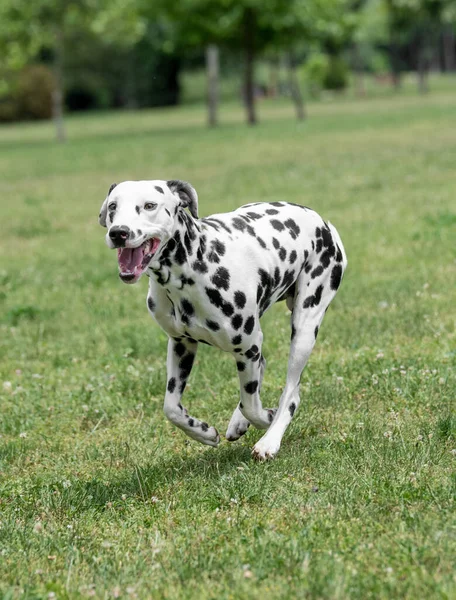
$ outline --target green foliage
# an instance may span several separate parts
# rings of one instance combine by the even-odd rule
[[[323,81],[323,87],[328,90],[335,91],[339,91],[343,90],[347,87],[349,79],[349,72],[348,67],[343,58],[335,56],[330,56]]]
[[[52,125],[40,123],[3,127],[0,133],[0,211],[4,228],[0,243],[0,408],[0,597],[24,600],[62,598],[212,599],[216,598],[281,599],[454,598],[456,456],[454,401],[456,363],[454,308],[456,125],[454,77],[434,81],[437,91],[422,101],[406,85],[404,95],[355,101],[347,97],[309,106],[310,120],[297,124],[290,103],[262,101],[262,127],[246,128],[236,104],[222,106],[222,128],[206,130],[203,106],[68,117],[69,142],[62,148],[52,144]],[[249,450],[262,433],[252,430],[234,446],[223,440],[218,451],[193,443],[167,422],[161,410],[165,385],[166,337],[148,316],[145,304],[147,281],[128,287],[118,280],[115,253],[106,247],[97,219],[99,207],[111,182],[147,177],[186,178],[199,191],[201,215],[230,210],[246,202],[286,200],[313,207],[339,228],[350,263],[339,292],[327,313],[301,385],[301,406],[286,434],[278,459],[270,464],[253,464]],[[212,348],[200,347],[185,397],[185,406],[223,432],[239,396],[233,358]],[[281,302],[263,317],[267,366],[262,394],[266,406],[275,406],[283,387],[289,346],[289,312]]]
[[[6,121],[44,119],[50,119],[52,112],[52,95],[55,85],[54,78],[51,71],[44,65],[37,64],[26,67],[18,73],[10,75],[10,79],[13,83],[9,85],[8,92],[0,101],[0,121]]]
[[[329,67],[329,59],[324,53],[313,53],[308,59],[300,70],[302,80],[311,97],[318,98],[324,86],[325,80],[326,79]]]

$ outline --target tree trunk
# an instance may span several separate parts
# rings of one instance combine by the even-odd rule
[[[391,36],[389,49],[391,69],[391,80],[395,91],[397,92],[401,89],[402,85],[401,68],[401,62],[399,52],[399,46],[395,39],[394,33]]]
[[[419,93],[424,94],[429,91],[428,84],[428,69],[427,60],[425,56],[424,51],[420,48],[418,56],[417,72],[418,80],[418,89]]]
[[[219,70],[219,54],[217,46],[213,45],[209,45],[206,49],[206,60],[207,82],[207,95],[208,117],[208,124],[211,128],[217,125],[218,92]]]
[[[289,86],[292,99],[295,105],[296,111],[296,115],[298,120],[304,120],[306,116],[305,111],[303,98],[296,73],[296,66],[291,52],[288,57],[288,64]]]
[[[133,53],[130,49],[127,61],[127,70],[124,81],[125,85],[125,105],[128,110],[134,110],[138,109],[137,92],[136,79],[135,58]]]
[[[356,96],[363,97],[365,96],[364,75],[363,62],[361,52],[359,47],[357,43],[355,43],[353,49],[353,58],[355,74],[355,92]]]
[[[54,56],[53,67],[55,82],[55,87],[52,93],[52,108],[53,120],[55,125],[56,137],[57,141],[61,143],[65,142],[66,136],[63,115],[64,93],[63,70],[64,48],[64,41],[63,28],[59,27],[56,32],[55,37],[55,52]]]
[[[246,8],[244,15],[244,43],[245,61],[244,84],[244,93],[247,115],[247,124],[252,125],[257,123],[255,100],[254,77],[255,45],[255,14],[252,8]]]
[[[444,72],[454,72],[456,65],[456,48],[455,37],[454,32],[451,26],[446,26],[443,32],[443,56]]]
[[[269,61],[269,80],[268,91],[267,96],[274,98],[278,95],[278,82],[279,78],[278,67],[278,60],[274,58]]]

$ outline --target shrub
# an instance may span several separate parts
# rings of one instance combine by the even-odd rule
[[[49,119],[52,115],[52,94],[54,87],[54,78],[51,71],[45,65],[32,65],[15,74],[8,74],[5,78],[8,84],[6,89],[0,100],[0,122],[9,122],[30,119]]]
[[[55,81],[52,73],[49,68],[44,65],[32,65],[27,67],[19,74],[15,96],[19,109],[19,115],[21,119],[49,119],[52,115],[52,95],[55,85]]]
[[[304,85],[312,97],[317,98],[320,94],[323,88],[328,69],[329,60],[327,56],[321,53],[316,53],[311,55],[302,68],[301,72]]]
[[[347,65],[344,60],[338,57],[330,57],[328,64],[328,68],[323,81],[323,87],[328,90],[337,91],[341,91],[347,87],[349,79],[349,71]]]

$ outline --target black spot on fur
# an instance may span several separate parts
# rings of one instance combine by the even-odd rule
[[[208,267],[206,263],[204,261],[200,260],[196,260],[192,265],[193,269],[201,273],[207,273],[208,269]]]
[[[213,331],[218,331],[220,328],[219,324],[215,322],[210,320],[206,320],[206,324],[209,329]]]
[[[215,306],[219,308],[223,305],[224,301],[219,291],[213,288],[205,288],[206,293],[211,303]]]
[[[173,377],[169,379],[167,387],[168,392],[173,393],[175,389],[176,385],[176,379]]]
[[[264,216],[263,215],[256,213],[252,211],[248,212],[247,213],[247,214],[251,219],[256,220],[260,219]]]
[[[246,321],[244,327],[244,332],[249,335],[251,334],[254,328],[255,322],[254,316],[249,316]]]
[[[276,207],[280,207],[279,208],[283,207],[283,204],[280,202],[270,202],[269,204]]]
[[[320,262],[323,268],[325,269],[329,266],[331,258],[331,252],[327,249],[321,254],[320,258]]]
[[[240,309],[244,308],[244,307],[246,303],[246,298],[245,294],[241,291],[236,291],[234,294],[234,300],[236,307]]]
[[[224,267],[219,267],[215,272],[211,278],[211,280],[217,288],[222,288],[225,290],[229,290],[230,276],[229,271]]]
[[[291,340],[293,340],[296,334],[296,329],[294,325],[292,323],[291,334]]]
[[[252,345],[252,347],[248,349],[245,353],[245,356],[250,359],[257,355],[258,354],[259,356],[259,349],[257,345]]]
[[[279,211],[275,209],[268,209],[265,211],[268,215],[272,215],[270,216],[277,214],[279,214]]]
[[[263,239],[258,236],[256,237],[258,238],[256,238],[258,242],[263,249],[266,249],[267,247],[266,243],[263,240]]]
[[[284,222],[284,225],[288,228],[290,236],[293,238],[291,239],[296,239],[300,233],[300,228],[293,219],[290,218]]]
[[[343,259],[341,250],[340,249],[338,245],[337,244],[337,248],[336,261],[338,262],[342,262]]]
[[[297,258],[297,254],[295,250],[294,250],[290,253],[289,257],[289,261],[292,265],[296,260]]]
[[[319,328],[320,327],[316,326],[314,332],[314,336],[316,340],[318,335],[319,329]]]
[[[276,250],[280,248],[280,244],[278,240],[274,237],[272,240],[273,245]]]
[[[150,296],[147,297],[147,302],[149,310],[152,312],[154,312],[156,307],[155,303],[152,297]]]
[[[241,335],[237,335],[233,337],[231,341],[233,345],[239,345],[242,341],[242,337]]]
[[[242,218],[234,217],[236,218],[233,218],[232,224],[234,228],[240,231],[244,231],[246,230],[247,226],[244,220],[240,219]]]
[[[188,421],[188,425],[191,427],[195,426],[194,425],[194,420],[193,418],[189,418]]]
[[[275,229],[278,231],[283,231],[285,228],[284,224],[276,219],[271,219],[270,222],[274,229]]]
[[[222,308],[222,312],[228,317],[232,316],[234,312],[234,308],[232,304],[228,302],[224,301]]]
[[[289,406],[289,411],[292,418],[294,414],[296,409],[296,405],[293,401]]]
[[[315,291],[314,295],[309,296],[305,299],[303,304],[303,308],[307,308],[316,306],[320,303],[323,290],[323,285],[319,285]]]
[[[283,261],[285,261],[287,253],[285,248],[283,247],[281,247],[279,251],[279,258]]]
[[[237,369],[239,372],[243,372],[245,370],[246,364],[241,361],[236,361]]]
[[[234,315],[231,322],[232,326],[235,330],[237,330],[241,327],[243,322],[243,317],[239,314],[235,314],[237,315]]]
[[[323,247],[323,240],[320,238],[318,238],[315,249],[316,251],[316,253],[320,253]],[[312,246],[314,244],[313,240],[312,242]]]
[[[342,268],[340,264],[336,264],[333,268],[330,279],[330,286],[332,290],[337,290],[340,285],[341,280],[342,276]]]
[[[135,209],[138,215],[140,214],[140,207],[138,206],[136,206]]]
[[[202,422],[201,425],[202,431],[206,432],[207,431],[208,431],[209,426],[206,422]]]
[[[219,240],[213,240],[211,243],[212,250],[218,254],[218,255],[222,256],[224,255],[226,251],[226,247],[224,243]]]
[[[320,276],[323,272],[324,270],[323,266],[319,265],[312,271],[311,276],[313,278]]]
[[[281,273],[279,267],[276,267],[274,271],[274,286],[276,289],[279,285],[281,280]]]
[[[250,394],[254,394],[258,388],[259,383],[258,380],[254,380],[249,382],[244,386],[245,391]]]
[[[162,194],[164,194],[164,191],[162,187],[158,186],[154,186],[156,190]]]
[[[185,232],[184,236],[184,240],[185,246],[189,255],[192,255],[193,251],[193,250],[189,234],[188,232]]]
[[[216,252],[212,251],[208,253],[207,258],[211,263],[220,263],[220,258],[218,254]]]
[[[187,256],[184,247],[182,243],[178,242],[177,245],[174,258],[176,263],[180,265],[184,264],[186,260]]]
[[[181,301],[181,311],[187,315],[189,316],[193,316],[195,312],[193,304],[186,299],[184,297]]]
[[[224,229],[226,231],[231,234],[231,230],[222,220],[214,218],[211,218],[210,221],[213,222],[214,222]]]
[[[179,367],[181,371],[180,374],[181,379],[186,379],[190,373],[194,360],[195,355],[190,353],[188,353],[182,358],[181,359],[179,363]]]
[[[174,352],[179,356],[181,357],[185,354],[186,348],[183,344],[179,342],[179,343],[176,344],[174,348]]]

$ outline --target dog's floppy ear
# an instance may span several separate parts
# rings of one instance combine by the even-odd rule
[[[178,195],[181,201],[181,204],[183,207],[187,207],[194,218],[198,219],[198,197],[196,191],[191,184],[187,182],[179,180],[168,180],[167,184],[170,190],[174,193]]]
[[[117,183],[113,183],[110,187],[106,198],[104,201],[100,210],[99,217],[99,224],[104,227],[107,227],[106,223],[107,211],[107,205],[109,196],[112,190],[116,187]]]

